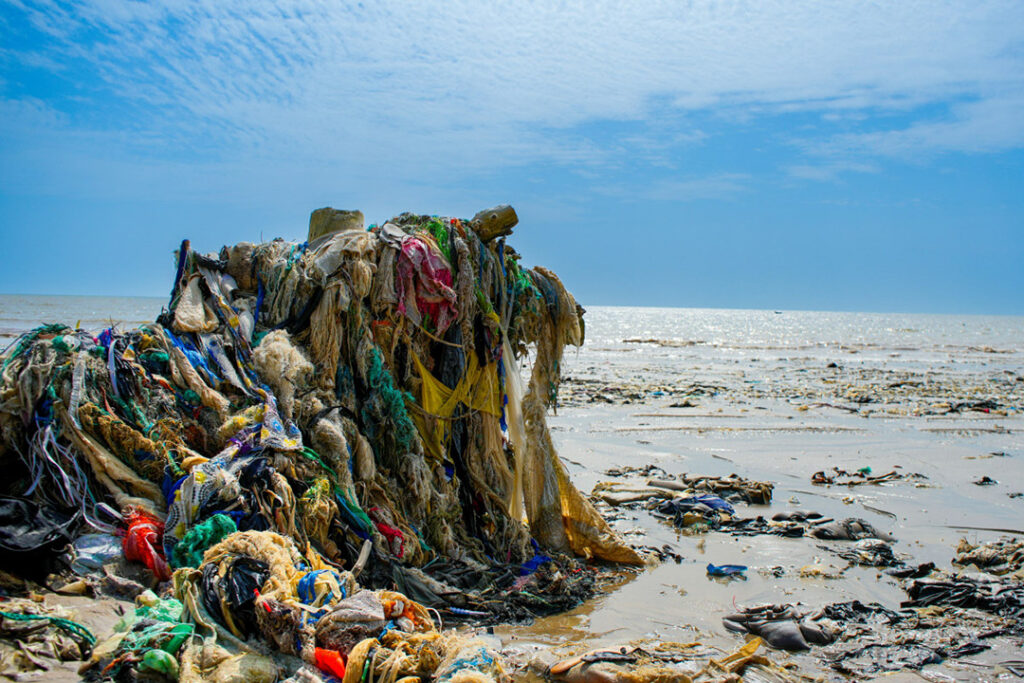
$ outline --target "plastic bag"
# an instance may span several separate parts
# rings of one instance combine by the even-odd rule
[[[72,570],[81,575],[101,570],[104,565],[118,559],[122,554],[122,546],[121,539],[111,534],[93,533],[80,535],[73,543],[75,558],[72,564]]]

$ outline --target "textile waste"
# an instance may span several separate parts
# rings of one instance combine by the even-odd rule
[[[555,450],[544,415],[557,399],[563,348],[584,341],[583,310],[549,269],[524,267],[506,239],[517,219],[510,207],[498,207],[469,220],[405,214],[363,230],[359,213],[320,209],[311,218],[309,242],[243,243],[205,254],[181,242],[168,304],[154,322],[132,330],[106,329],[97,334],[53,322],[23,334],[0,357],[0,459],[9,474],[0,499],[0,537],[6,570],[39,578],[69,566],[68,545],[81,534],[113,534],[122,539],[124,559],[146,566],[156,582],[171,580],[174,596],[141,605],[106,649],[105,673],[141,667],[185,678],[274,680],[283,669],[273,656],[291,656],[318,670],[353,672],[353,662],[390,680],[439,672],[458,679],[459,660],[426,610],[439,610],[450,620],[527,617],[571,607],[595,590],[595,571],[588,559],[640,566],[642,557],[622,541],[572,483]],[[533,362],[528,383],[519,374],[527,353]]]

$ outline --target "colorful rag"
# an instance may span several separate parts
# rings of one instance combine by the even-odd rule
[[[170,495],[168,501],[166,526],[167,531],[163,536],[163,549],[167,557],[174,557],[175,546],[182,540],[190,529],[201,521],[199,518],[200,512],[214,496],[222,494],[229,498],[236,493],[240,493],[240,487],[236,476],[225,467],[226,462],[230,457],[231,453],[227,450],[210,461],[196,465],[187,476],[183,478]]]
[[[458,315],[456,293],[453,288],[453,278],[450,266],[431,237],[425,235],[409,236],[402,240],[396,266],[397,271],[396,286],[399,310],[418,326],[422,324],[425,316],[433,323],[435,333],[442,336]]]

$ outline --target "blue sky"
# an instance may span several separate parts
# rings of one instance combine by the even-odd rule
[[[1024,314],[1024,2],[708,2],[482,3],[476,2],[368,3],[201,0],[178,2],[0,0],[0,244],[0,292],[164,295],[172,275],[172,251],[183,236],[207,252],[236,241],[304,237],[310,210],[324,205],[362,209],[373,223],[405,210],[464,216],[498,203],[513,203],[522,219],[513,241],[527,263],[554,268],[584,304]]]

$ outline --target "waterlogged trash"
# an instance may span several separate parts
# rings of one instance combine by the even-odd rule
[[[833,667],[843,673],[860,676],[866,676],[882,672],[912,670],[917,670],[929,664],[941,663],[944,659],[941,653],[925,645],[913,643],[899,644],[881,644],[866,645],[844,652],[833,661]]]
[[[896,567],[904,565],[904,559],[896,556],[890,545],[886,541],[870,538],[858,540],[851,548],[827,548],[844,559],[859,565],[877,567]]]
[[[907,589],[907,594],[910,599],[900,604],[904,607],[951,606],[976,609],[1002,616],[1011,616],[1018,620],[1024,619],[1024,583],[1012,579],[992,581],[965,575],[949,575],[915,580]]]
[[[823,514],[814,511],[796,510],[778,512],[772,516],[772,521],[785,522],[814,522],[823,519]]]
[[[730,564],[720,565],[716,565],[709,563],[706,568],[706,575],[718,577],[729,577],[746,578],[745,573],[748,567],[743,565],[736,565]]]
[[[787,682],[804,680],[799,674],[781,666],[759,652],[765,641],[755,637],[731,653],[724,655],[716,648],[709,648],[698,642],[681,643],[677,642],[644,641],[629,647],[607,648],[586,652],[544,666],[532,663],[535,673],[551,680],[567,683],[664,683],[696,681],[731,681],[747,679]]]
[[[24,673],[50,669],[47,659],[62,661],[84,660],[89,656],[96,641],[95,637],[86,627],[72,619],[73,613],[60,606],[50,606],[28,599],[14,598],[0,601],[0,676],[18,680]]]
[[[814,473],[811,478],[812,483],[818,485],[841,485],[851,487],[866,485],[876,485],[905,480],[919,481],[925,479],[925,476],[919,473],[902,473],[895,470],[879,475],[872,475],[871,467],[863,467],[853,472],[849,472],[836,466],[827,471],[823,470]]]
[[[731,515],[735,514],[735,510],[732,505],[717,495],[705,494],[694,496],[675,499],[673,503],[682,506],[699,505],[703,505],[715,511],[719,511]]]
[[[791,605],[766,605],[747,609],[723,618],[723,626],[732,632],[748,633],[761,637],[772,647],[792,651],[801,651],[810,649],[811,644],[823,645],[833,642],[837,634],[829,623],[816,623],[811,616]]]
[[[829,523],[814,527],[807,534],[818,539],[840,540],[856,540],[871,538],[887,541],[893,541],[892,536],[877,529],[866,520],[855,518],[849,518],[844,520]]]
[[[717,496],[709,494],[702,494],[695,496],[680,497],[665,501],[658,505],[657,510],[661,515],[672,517],[676,526],[681,527],[690,527],[698,523],[703,522],[713,527],[736,512],[733,506],[723,499]]]
[[[954,565],[965,567],[973,565],[986,572],[1000,576],[1008,574],[1019,574],[1024,573],[1024,541],[1007,538],[1002,538],[998,540],[981,544],[972,544],[965,539],[961,539],[956,549],[956,555],[952,561]]]

